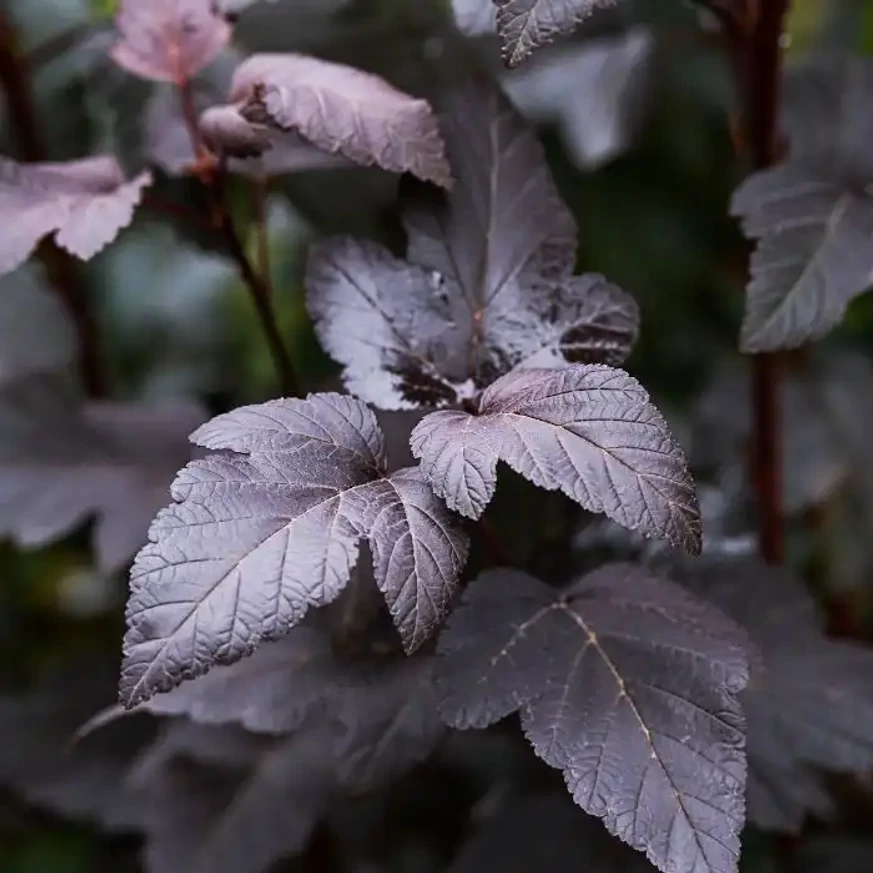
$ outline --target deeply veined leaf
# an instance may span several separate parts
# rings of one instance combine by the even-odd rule
[[[576,230],[572,217],[558,196],[536,136],[492,83],[476,78],[450,96],[442,127],[458,184],[448,196],[429,186],[412,183],[404,191],[404,219],[409,240],[408,261],[401,261],[376,243],[336,238],[317,243],[311,249],[307,277],[308,301],[322,345],[345,367],[346,385],[364,399],[386,409],[453,405],[516,366],[557,367],[573,362],[620,364],[637,338],[638,312],[632,299],[599,275],[573,276]]]
[[[129,404],[106,402],[82,403],[65,377],[41,374],[17,381],[0,391],[0,532],[26,546],[41,546],[69,533],[89,517],[96,516],[93,540],[99,570],[110,573],[121,569],[146,540],[150,520],[166,501],[174,472],[191,456],[187,436],[206,416],[199,406],[188,404]]]
[[[112,50],[111,54],[116,63],[141,78],[183,84],[211,62],[230,41],[231,27],[217,10],[213,0],[123,0],[115,21],[121,37]]]
[[[358,558],[358,540],[366,537],[372,551],[375,577],[408,651],[418,648],[445,617],[467,555],[468,538],[416,468],[387,473],[382,434],[371,411],[359,401],[333,393],[302,400],[283,400],[242,408],[211,420],[191,437],[199,446],[222,451],[182,469],[171,490],[176,503],[160,513],[149,531],[152,542],[141,551],[133,565],[120,699],[128,707],[201,674],[217,663],[230,663],[252,652],[263,641],[280,638],[313,607],[327,605],[340,595]]]
[[[742,350],[755,353],[795,347],[822,337],[839,324],[849,303],[873,284],[873,168],[868,145],[873,126],[873,65],[868,60],[841,58],[819,60],[798,69],[788,77],[786,97],[790,152],[787,162],[749,177],[733,196],[732,212],[741,219],[745,234],[758,244],[752,260],[746,312],[741,335]]]
[[[831,811],[829,797],[815,767],[840,772],[864,772],[873,767],[873,652],[868,647],[823,636],[823,617],[803,586],[785,570],[768,567],[750,559],[709,559],[674,566],[670,570],[696,594],[709,600],[744,627],[761,655],[758,663],[753,659],[750,683],[740,696],[748,726],[747,748],[749,763],[749,816],[760,827],[779,831],[798,832],[808,812],[824,815]]]
[[[663,419],[640,384],[625,372],[601,365],[575,365],[559,370],[516,370],[498,380],[479,397],[476,414],[449,410],[432,413],[416,426],[411,437],[411,448],[429,482],[450,508],[472,518],[479,518],[496,490],[496,466],[499,459],[540,487],[561,491],[590,512],[600,512],[622,525],[650,537],[664,538],[691,553],[698,553],[701,542],[699,510],[695,489],[682,452]]]
[[[503,58],[509,66],[516,66],[527,58],[536,49],[571,31],[595,11],[612,5],[617,0],[492,0],[497,8],[497,27],[503,43]]]
[[[255,54],[243,62],[234,74],[227,106],[222,109],[223,127],[213,123],[207,128],[214,147],[221,147],[231,155],[250,157],[250,145],[242,155],[237,148],[242,139],[253,140],[261,127],[300,134],[308,144],[365,166],[375,165],[392,172],[408,173],[445,187],[452,186],[452,173],[445,156],[445,147],[436,118],[428,102],[401,92],[380,77],[352,67],[298,54]],[[252,133],[247,137],[243,135],[243,123],[252,125]]]
[[[63,163],[43,163],[21,164],[7,158],[0,158],[0,275],[13,271],[28,259],[42,238],[52,233],[57,245],[82,260],[89,260],[117,237],[120,230],[129,225],[144,190],[153,181],[147,171],[127,182],[115,158],[102,156]]]
[[[485,727],[518,710],[527,739],[544,762],[561,770],[576,804],[604,821],[607,828],[669,873],[731,873],[736,870],[743,822],[746,772],[743,717],[737,696],[748,680],[745,634],[726,617],[674,584],[636,566],[617,564],[603,567],[560,592],[518,571],[500,570],[485,573],[470,585],[440,638],[437,677],[443,715],[456,728]]]

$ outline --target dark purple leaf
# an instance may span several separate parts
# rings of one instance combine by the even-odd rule
[[[787,82],[786,105],[790,147],[789,159],[775,168],[752,175],[735,193],[731,211],[742,220],[745,235],[756,241],[741,340],[742,350],[755,353],[795,347],[822,337],[839,324],[850,301],[870,288],[873,271],[873,163],[868,146],[873,129],[873,65],[866,59],[843,57],[816,60],[793,71]]]
[[[261,642],[281,637],[313,607],[327,605],[340,595],[358,558],[359,539],[369,540],[377,582],[408,652],[420,646],[445,617],[467,555],[468,537],[414,468],[387,474],[382,434],[371,411],[358,401],[337,394],[322,394],[304,400],[283,400],[242,408],[211,420],[191,437],[198,445],[223,451],[182,469],[171,490],[176,503],[157,515],[150,532],[152,543],[141,551],[133,567],[121,691],[122,701],[129,707],[221,663],[230,663],[254,651]]]
[[[694,554],[701,546],[700,516],[695,489],[681,449],[641,385],[625,372],[601,365],[575,365],[559,370],[516,370],[498,380],[481,395],[475,415],[462,411],[438,411],[428,416],[412,431],[411,447],[433,489],[456,512],[477,519],[492,498],[497,484],[496,465],[500,459],[539,487],[561,491],[590,512],[599,512],[622,525],[650,537],[660,537]]]
[[[216,10],[213,0],[121,0],[121,7],[115,19],[120,38],[110,53],[115,62],[135,75],[146,79],[183,84],[211,62],[230,41],[231,27]]]
[[[709,600],[746,628],[761,657],[757,664],[753,659],[751,681],[741,697],[748,724],[749,790],[749,814],[752,821],[763,827],[790,832],[799,830],[807,812],[829,813],[828,797],[813,768],[818,767],[840,772],[864,772],[873,767],[873,652],[865,646],[824,637],[822,615],[803,587],[786,571],[765,566],[749,559],[709,559],[682,564],[673,571],[694,593]]]
[[[451,187],[452,177],[436,118],[427,102],[403,93],[378,76],[350,67],[299,54],[263,54],[250,57],[239,66],[234,76],[229,101],[249,123],[298,133],[315,147],[365,166],[374,165],[393,172],[406,172],[445,187]]]
[[[850,301],[870,288],[873,271],[873,174],[865,181],[843,178],[810,162],[791,162],[749,177],[734,195],[732,213],[742,219],[745,234],[758,242],[751,265],[752,278],[748,287],[747,307],[741,335],[742,351],[755,353],[795,347],[822,337],[839,324]]]
[[[445,731],[438,715],[431,677],[431,659],[415,657],[341,664],[323,656],[319,706],[311,699],[302,718],[294,724],[294,731],[269,742],[211,726],[207,732],[192,722],[174,720],[161,742],[155,744],[130,779],[145,797],[151,836],[146,856],[159,871],[229,869],[256,873],[281,856],[297,851],[330,801],[388,783],[430,753]],[[223,667],[148,702],[144,708],[160,708],[161,697],[190,705],[191,714],[241,721],[243,714],[265,704],[275,712],[289,711],[293,700],[302,705],[295,679],[307,679],[297,663],[286,659],[287,673],[281,683],[277,672],[270,688],[283,702],[269,703],[269,690],[252,687],[265,678],[261,671],[250,670],[248,695],[241,681],[218,685],[211,678],[220,673],[239,675],[238,668],[257,661],[265,651],[289,652],[283,642],[267,644],[259,652],[233,666]],[[186,707],[175,705],[171,709],[181,715]]]
[[[142,759],[127,780],[144,811],[147,836],[144,857],[146,869],[152,873],[205,873],[221,869],[238,873],[263,873],[276,861],[300,850],[325,808],[332,789],[331,770],[322,739],[312,730],[281,739],[267,740],[226,728],[207,727],[176,719]]]
[[[126,181],[115,158],[103,156],[62,163],[21,164],[0,156],[0,222],[3,228],[0,237],[0,275],[10,272],[26,261],[43,237],[53,233],[57,245],[83,260],[89,260],[115,239],[120,230],[128,226],[144,190],[152,181],[149,173],[142,173],[130,181]]]
[[[184,683],[168,693],[158,694],[133,709],[159,715],[186,716],[196,722],[208,725],[238,724],[253,732],[277,735],[291,733],[305,725],[323,725],[325,745],[330,745],[337,783],[352,791],[364,790],[394,777],[428,755],[445,731],[438,714],[432,679],[432,664],[428,657],[390,657],[361,652],[357,660],[340,657],[333,651],[329,637],[313,627],[295,627],[284,639],[262,645],[254,654],[231,665],[219,665],[205,675]],[[126,714],[120,706],[97,715],[82,731],[89,732]]]
[[[321,732],[312,730],[286,739],[264,753],[238,783],[231,797],[210,821],[196,842],[187,837],[194,850],[189,866],[179,867],[179,873],[210,873],[221,868],[239,873],[260,873],[269,869],[278,859],[298,853],[304,846],[313,828],[327,808],[333,786],[330,780],[330,763]],[[152,841],[152,854],[156,847]]]
[[[442,374],[440,366],[448,363],[457,341],[449,304],[441,292],[441,277],[393,257],[384,247],[371,242],[341,237],[313,244],[310,251],[307,273],[309,307],[325,351],[346,365],[345,384],[350,391],[385,408],[398,409],[445,405],[454,402],[464,388]]]
[[[503,58],[509,66],[515,66],[523,61],[536,49],[571,31],[597,9],[611,6],[617,0],[492,0],[497,8],[497,27],[503,43]]]
[[[91,403],[83,405],[64,378],[37,376],[21,380],[0,391],[0,532],[27,546],[40,546],[67,534],[88,518],[95,515],[94,546],[99,569],[110,573],[123,567],[146,540],[150,520],[167,499],[174,472],[191,455],[186,436],[206,417],[199,407],[186,404],[149,405],[110,403]]]
[[[493,85],[478,79],[454,95],[442,125],[459,185],[449,195],[413,182],[406,191],[404,218],[409,238],[408,262],[399,261],[377,244],[338,238],[316,244],[311,253],[307,281],[310,306],[322,344],[345,366],[346,383],[363,398],[389,409],[451,405],[518,365],[537,367],[563,366],[567,362],[620,364],[629,353],[637,334],[637,309],[632,299],[597,275],[573,276],[577,231],[551,180],[541,148],[534,135]]]
[[[332,718],[342,727],[333,748],[338,781],[345,790],[356,793],[380,786],[396,778],[430,755],[446,730],[439,715],[433,679],[433,658],[418,656],[414,658],[393,659],[384,663],[364,664],[347,676],[330,695],[326,703],[325,721]]]
[[[262,646],[249,657],[230,665],[217,667],[205,675],[183,684],[169,692],[156,695],[138,707],[156,715],[184,715],[199,723],[216,725],[236,723],[253,732],[272,734],[288,733],[299,727],[307,715],[322,703],[338,684],[342,675],[332,657],[329,638],[311,627],[297,627],[284,638]]]
[[[609,831],[642,852],[662,870],[674,873],[732,873],[736,870],[743,822],[746,771],[743,716],[736,696],[748,681],[745,634],[719,612],[672,583],[634,565],[612,564],[595,571],[560,593],[524,573],[508,570],[488,571],[471,584],[440,638],[437,681],[443,715],[454,728],[485,727],[519,710],[525,735],[543,761],[560,770],[577,805],[602,819]]]

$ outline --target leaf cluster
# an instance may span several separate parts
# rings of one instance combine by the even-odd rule
[[[239,55],[233,29],[249,2],[121,0],[109,58],[148,86],[138,111],[145,161],[130,174],[112,154],[58,163],[0,157],[0,310],[0,376],[0,534],[25,547],[49,545],[90,524],[94,564],[103,576],[130,568],[121,666],[109,672],[85,659],[0,700],[0,734],[17,748],[0,751],[0,781],[34,804],[142,840],[142,864],[151,873],[260,873],[292,857],[317,870],[323,852],[380,862],[370,834],[391,829],[400,815],[390,795],[409,796],[425,781],[463,772],[445,870],[597,869],[673,873],[737,873],[744,827],[798,834],[809,817],[834,817],[841,802],[827,774],[854,776],[873,769],[873,652],[827,634],[822,610],[791,571],[759,563],[707,525],[688,455],[642,383],[623,368],[640,336],[640,311],[634,297],[600,273],[577,270],[579,228],[559,190],[532,116],[557,121],[581,165],[613,155],[629,126],[618,107],[636,87],[654,37],[643,27],[580,51],[565,44],[524,74],[487,75],[456,47],[457,29],[435,31],[432,100],[406,92],[375,73],[300,52]],[[180,175],[197,192],[195,217],[247,286],[287,395],[209,414],[199,403],[109,400],[72,375],[92,327],[78,297],[62,294],[55,255],[91,260]],[[755,246],[740,346],[750,354],[794,347],[827,333],[870,282],[873,258],[868,116],[873,84],[866,61],[824,58],[790,74],[785,88],[785,160],[744,180],[731,208]],[[399,224],[391,243],[361,235],[323,235],[306,251],[303,308],[344,389],[300,393],[276,315],[265,204],[271,176],[353,165],[396,175]],[[494,31],[511,68],[612,3],[595,0],[492,0],[452,4],[460,31]],[[535,533],[532,559],[514,562],[493,522],[508,502],[529,529],[545,505],[562,518],[557,535]],[[806,457],[792,512],[818,506],[849,474],[836,458],[823,475]],[[535,109],[537,89],[579,73],[600,78],[584,111],[564,96]],[[718,439],[739,444],[749,431],[730,387],[716,402]],[[254,199],[253,245],[240,232],[228,193],[234,174]],[[581,117],[608,116],[605,142],[585,145]],[[786,469],[808,449],[791,441]],[[607,561],[589,547],[605,531]],[[864,436],[851,435],[851,452],[862,456]],[[712,443],[718,465],[734,451]],[[218,61],[228,75],[204,75]]]

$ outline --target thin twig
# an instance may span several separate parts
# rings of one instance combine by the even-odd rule
[[[211,219],[224,240],[228,253],[237,265],[240,274],[249,291],[271,354],[283,394],[287,396],[299,396],[299,388],[292,362],[279,330],[271,292],[271,286],[268,273],[259,273],[252,265],[236,230],[225,198],[226,162],[221,159],[216,166],[212,165],[209,172],[198,175],[207,192],[211,209]],[[196,108],[190,83],[180,84],[180,93],[186,126],[198,163],[207,163],[207,151],[204,146],[198,128]]]
[[[254,181],[253,188],[254,209],[258,249],[258,268],[271,300],[275,297],[272,279],[272,271],[270,258],[267,209],[268,205],[268,179],[264,173],[259,173]]]
[[[782,35],[790,0],[747,0],[741,4],[719,6],[727,45],[740,90],[742,116],[739,131],[734,130],[736,144],[742,151],[748,151],[754,170],[770,167],[779,157],[779,115],[783,58]],[[785,554],[785,529],[782,505],[781,358],[776,354],[762,354],[753,357],[751,388],[752,423],[751,474],[759,512],[759,553],[769,564],[782,564]]]
[[[61,299],[69,313],[77,334],[80,371],[86,392],[93,397],[105,396],[107,392],[106,376],[101,353],[98,330],[89,306],[88,291],[83,281],[79,266],[69,254],[55,245],[53,241],[46,240],[38,248],[36,254],[45,267],[51,287]],[[46,160],[47,152],[41,137],[32,90],[30,72],[26,60],[18,51],[15,31],[6,12],[0,9],[0,82],[6,94],[9,116],[12,122],[12,130],[20,157],[27,162],[38,162]]]
[[[222,166],[215,178],[212,190],[215,196],[220,222],[220,230],[225,240],[229,254],[237,264],[241,275],[248,288],[262,327],[280,382],[283,393],[287,396],[299,396],[299,390],[293,366],[280,333],[269,287],[251,264],[233,224],[230,214],[226,207],[222,191],[225,174]]]

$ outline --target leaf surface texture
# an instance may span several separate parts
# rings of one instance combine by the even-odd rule
[[[516,370],[498,380],[479,397],[477,414],[449,410],[434,412],[417,425],[411,436],[412,450],[436,493],[445,499],[449,507],[469,517],[477,519],[496,492],[496,464],[500,459],[541,488],[561,491],[589,511],[601,513],[628,528],[652,537],[661,537],[693,553],[700,549],[700,521],[696,493],[681,450],[640,383],[622,371],[600,365],[577,365],[558,370]]]
[[[438,680],[442,711],[449,724],[458,728],[485,727],[519,709],[524,733],[544,762],[561,770],[575,802],[602,820],[611,832],[648,856],[661,870],[690,873],[736,871],[743,820],[746,771],[743,718],[737,695],[749,679],[744,634],[732,622],[676,585],[634,565],[606,565],[561,593],[520,572],[501,570],[484,573],[468,589],[441,638]]]
[[[339,237],[312,246],[307,274],[308,302],[320,340],[327,351],[345,367],[345,384],[362,398],[386,409],[445,406],[461,401],[516,366],[559,367],[569,362],[620,364],[628,355],[637,335],[638,315],[634,300],[597,274],[573,276],[577,227],[554,187],[540,146],[534,134],[493,84],[476,77],[452,94],[440,119],[457,184],[449,195],[413,181],[403,186],[404,218],[408,239],[407,260],[400,260],[376,243]]]
[[[303,400],[281,400],[235,410],[202,426],[191,439],[217,453],[182,470],[171,489],[175,504],[160,512],[150,530],[151,543],[139,553],[132,572],[121,686],[122,701],[129,706],[205,672],[216,663],[230,663],[252,652],[262,641],[280,638],[313,607],[327,605],[341,594],[357,561],[359,539],[369,540],[376,580],[408,651],[418,648],[444,619],[467,555],[468,541],[465,533],[415,468],[388,474],[382,433],[371,411],[357,400],[328,393]]]

